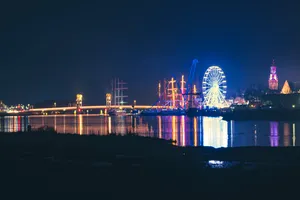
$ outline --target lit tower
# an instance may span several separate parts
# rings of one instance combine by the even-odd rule
[[[110,97],[112,97],[111,93],[107,93],[106,96],[106,106],[108,109],[111,105],[111,102],[112,98]]]
[[[81,111],[82,104],[83,96],[82,94],[77,94],[76,97],[76,103],[77,113],[80,113]]]
[[[276,68],[274,60],[273,61],[272,65],[270,69],[269,85],[269,89],[272,90],[278,90],[278,78],[276,72]]]

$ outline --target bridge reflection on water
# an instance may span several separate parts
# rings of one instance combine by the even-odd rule
[[[32,125],[32,128],[38,128],[44,126],[52,127],[60,133],[73,133],[82,135],[87,134],[105,135],[113,133],[123,134],[130,133],[137,133],[142,136],[148,136],[176,140],[178,145],[183,146],[212,146],[217,148],[222,147],[247,146],[297,146],[296,139],[299,134],[296,129],[300,122],[272,122],[262,121],[238,122],[232,121],[228,122],[224,121],[220,118],[202,117],[191,118],[184,116],[167,116],[145,117],[126,116],[114,117],[107,117],[89,114],[91,115],[57,115],[21,117],[0,117],[0,132],[10,132],[25,131],[28,124]]]

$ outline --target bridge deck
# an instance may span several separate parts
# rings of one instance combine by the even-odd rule
[[[63,111],[72,110],[76,110],[76,107],[55,107],[51,108],[38,108],[30,109],[29,112],[37,112],[54,111]],[[143,105],[137,105],[133,107],[136,109],[148,109],[152,108],[155,109],[160,108],[164,108],[163,106],[159,106]],[[83,106],[80,108],[84,110],[91,109],[104,109],[109,108],[105,105],[98,105],[94,106]],[[125,105],[121,106],[110,106],[110,108],[119,108],[128,109],[132,109],[132,106],[130,105]]]

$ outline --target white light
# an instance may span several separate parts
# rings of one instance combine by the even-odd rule
[[[203,103],[205,106],[212,107],[222,108],[227,106],[227,102],[225,101],[226,87],[227,89],[226,82],[226,81],[224,73],[220,67],[216,66],[210,66],[206,71],[203,78],[202,88],[202,92],[204,96],[204,99]]]

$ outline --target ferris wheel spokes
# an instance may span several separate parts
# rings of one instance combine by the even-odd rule
[[[225,95],[226,95],[227,85],[226,78],[224,73],[220,67],[216,66],[210,66],[206,71],[203,78],[202,89],[203,94],[204,98],[203,104],[210,107],[216,107],[218,108],[226,106]]]

